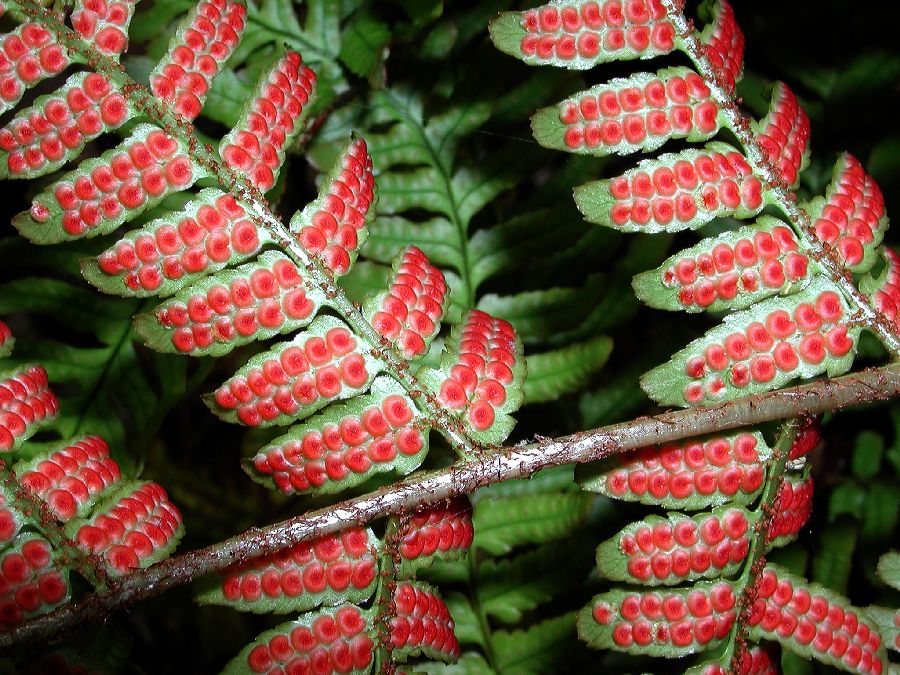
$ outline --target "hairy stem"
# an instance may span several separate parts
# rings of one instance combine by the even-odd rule
[[[746,614],[755,600],[757,580],[765,564],[764,556],[767,549],[769,529],[776,514],[774,509],[783,480],[792,444],[801,425],[800,421],[795,418],[787,421],[782,425],[766,475],[766,484],[756,509],[761,515],[755,535],[751,540],[750,547],[742,573],[735,585],[738,598],[736,610],[737,615],[728,638],[727,647],[719,661],[729,672],[738,672],[736,668],[747,640]]]
[[[733,132],[744,149],[753,172],[765,185],[765,189],[795,231],[802,245],[823,268],[849,302],[859,313],[867,328],[878,335],[895,360],[900,359],[900,337],[891,323],[856,286],[851,275],[832,247],[821,242],[816,235],[809,214],[797,204],[795,193],[786,186],[777,169],[771,165],[750,126],[751,118],[741,111],[734,98],[722,84],[714,67],[706,55],[705,49],[691,23],[685,16],[678,0],[661,0],[676,31],[683,41],[688,53],[711,92],[711,96],[725,116],[729,129]]]
[[[555,465],[593,461],[643,446],[674,441],[698,435],[804,415],[814,415],[852,405],[886,400],[900,395],[900,364],[894,364],[833,379],[821,380],[786,389],[745,397],[713,406],[664,413],[572,435],[521,446],[510,446],[465,459],[445,469],[419,474],[377,491],[262,528],[255,528],[207,548],[170,558],[149,568],[123,577],[105,594],[96,593],[0,634],[0,649],[6,650],[15,645],[43,645],[48,638],[73,630],[90,621],[101,619],[118,609],[239,562],[347,528],[461,494],[470,494],[479,488],[510,479],[527,478],[541,469]]]

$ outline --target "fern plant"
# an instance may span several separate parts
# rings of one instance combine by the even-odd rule
[[[214,368],[228,379],[204,400],[220,418],[247,427],[245,473],[275,494],[266,507],[289,510],[384,486],[380,490],[155,566],[118,577],[77,546],[103,553],[89,529],[106,517],[77,506],[79,528],[60,526],[39,499],[71,511],[43,462],[101,446],[88,439],[40,456],[32,441],[16,450],[21,460],[6,476],[12,526],[47,536],[54,560],[86,577],[99,590],[89,600],[9,628],[2,644],[79,621],[85,607],[107,608],[201,576],[195,596],[217,633],[234,621],[228,609],[292,615],[293,621],[249,618],[259,636],[239,652],[227,669],[369,671],[424,656],[427,671],[534,672],[595,667],[598,656],[576,643],[575,624],[589,646],[671,657],[705,650],[697,669],[754,672],[774,668],[772,651],[749,643],[774,637],[795,652],[861,671],[886,666],[881,642],[896,643],[892,609],[856,610],[839,596],[840,578],[815,566],[807,583],[784,547],[810,520],[812,475],[805,458],[817,437],[789,422],[769,448],[767,428],[678,441],[712,426],[702,409],[561,439],[501,448],[523,399],[536,405],[527,431],[567,428],[553,413],[574,417],[572,399],[610,356],[608,336],[640,307],[622,281],[660,261],[675,229],[700,227],[715,216],[764,214],[753,226],[730,227],[634,279],[638,297],[656,308],[735,313],[643,381],[655,400],[680,406],[721,402],[777,388],[795,377],[846,371],[867,327],[893,351],[897,281],[892,254],[880,245],[886,221],[879,191],[855,159],[843,157],[829,192],[797,211],[787,188],[804,170],[809,122],[788,88],[776,86],[770,114],[747,130],[735,105],[743,40],[727,4],[715,8],[698,44],[678,8],[647,2],[554,4],[494,23],[499,44],[583,67],[612,53],[648,56],[684,49],[696,63],[618,79],[535,115],[535,135],[543,145],[585,154],[547,172],[548,154],[506,131],[525,111],[546,105],[578,80],[540,68],[509,89],[504,72],[484,72],[483,28],[504,2],[451,10],[440,3],[310,3],[158,2],[128,30],[133,4],[43,7],[24,0],[4,6],[17,24],[4,52],[14,61],[0,87],[10,110],[0,140],[7,175],[36,179],[32,207],[14,220],[22,234],[50,248],[3,243],[32,278],[4,286],[3,310],[45,315],[34,324],[23,322],[16,364],[45,359],[52,378],[68,384],[54,428],[63,437],[94,430],[108,435],[125,472],[134,473],[164,411]],[[710,142],[578,190],[578,206],[591,218],[658,235],[627,244],[609,229],[585,227],[564,194],[573,183],[610,174],[589,155],[654,150],[671,141]],[[477,488],[551,464],[595,459],[665,437],[676,445],[645,448],[579,471],[580,491],[569,466],[476,492]],[[638,406],[630,382],[593,394],[593,426],[621,419],[614,411]],[[587,575],[593,543],[635,518],[636,509],[613,507],[607,496],[672,509],[627,525],[596,552],[603,581]],[[283,163],[299,149],[321,173],[315,198],[296,191]],[[830,409],[873,380],[861,377],[800,390],[837,392],[834,401],[811,403],[798,392],[793,411]],[[429,80],[396,74],[415,44],[414,74],[429,63]],[[30,339],[41,329],[61,324],[77,334],[50,341]],[[193,502],[219,499],[199,482],[180,491]],[[808,634],[823,610],[832,643]],[[79,286],[78,275],[125,300],[105,298]],[[424,463],[440,469],[385,486]],[[145,52],[120,59],[129,35]],[[618,668],[633,668],[610,652],[598,657]],[[6,550],[12,561],[26,554],[22,542]],[[896,584],[888,555],[879,572]],[[169,22],[190,9],[170,40]],[[745,420],[784,417],[776,408]],[[209,357],[192,366],[178,354]],[[776,398],[749,397],[751,408]],[[873,395],[892,395],[882,380]],[[874,489],[871,504],[890,502]],[[135,334],[152,349],[133,348]]]
[[[671,310],[732,312],[717,326],[641,378],[643,389],[664,405],[696,406],[776,388],[795,378],[849,371],[863,327],[877,334],[893,356],[897,355],[897,332],[890,299],[894,254],[880,246],[887,223],[881,191],[853,156],[841,156],[825,195],[799,206],[793,191],[808,160],[809,119],[795,96],[783,82],[774,86],[768,115],[758,122],[749,121],[738,108],[734,89],[742,74],[744,38],[727,1],[704,4],[708,25],[696,32],[678,2],[556,2],[523,12],[504,14],[490,25],[495,46],[529,64],[584,69],[612,60],[647,59],[682,51],[693,64],[618,78],[579,93],[532,116],[533,136],[545,147],[594,156],[650,152],[675,139],[707,141],[726,129],[737,145],[717,141],[644,160],[621,176],[575,187],[575,203],[588,221],[629,232],[671,232],[700,228],[719,216],[749,219],[771,204],[783,217],[761,216],[753,225],[732,229],[672,256],[657,269],[634,277],[635,294],[653,307]],[[883,639],[875,624],[840,598],[764,562],[765,549],[795,534],[809,516],[810,483],[785,471],[802,452],[790,450],[793,434],[790,425],[784,426],[773,454],[752,435],[712,438],[682,446],[653,448],[624,458],[624,468],[595,467],[582,474],[581,485],[614,497],[691,510],[724,502],[756,503],[755,511],[725,506],[698,516],[653,517],[631,525],[598,548],[597,559],[602,576],[635,584],[666,585],[741,574],[735,581],[701,582],[665,593],[616,590],[598,596],[579,616],[579,635],[592,646],[669,657],[720,648],[703,672],[758,672],[768,669],[766,653],[748,649],[747,639],[775,639],[788,649],[855,672],[881,672],[887,668]],[[816,626],[831,614],[828,627]]]
[[[56,93],[38,98],[6,126],[6,163],[10,177],[28,178],[48,174],[76,156],[88,140],[138,118],[123,143],[83,163],[45,188],[13,222],[34,243],[49,244],[107,234],[153,207],[158,215],[82,264],[84,278],[105,291],[130,297],[173,296],[136,320],[136,330],[156,351],[221,356],[241,345],[306,328],[292,339],[255,356],[207,400],[222,419],[252,427],[283,425],[309,418],[263,448],[246,469],[255,479],[287,494],[345,490],[384,470],[408,473],[420,465],[428,449],[428,429],[439,429],[462,457],[504,439],[513,428],[510,413],[519,408],[525,367],[516,333],[508,323],[476,310],[467,310],[447,338],[440,365],[413,373],[409,363],[422,357],[439,330],[449,295],[443,275],[416,246],[407,246],[396,257],[386,291],[368,298],[361,309],[351,303],[334,281],[350,269],[366,236],[378,196],[366,141],[354,136],[341,152],[315,198],[285,226],[272,213],[262,194],[274,188],[285,154],[315,96],[317,76],[290,50],[265,71],[216,154],[199,143],[190,124],[200,113],[214,77],[239,44],[248,19],[240,2],[200,2],[179,25],[165,55],[148,75],[153,98],[117,67],[130,15],[115,7],[76,9],[67,27],[63,15],[26,3],[9,9],[24,21],[18,31],[48,64],[31,73],[29,52],[20,53],[6,106],[14,106],[27,88],[77,62],[96,70],[71,76]],[[394,557],[418,558],[423,550],[403,543],[422,535],[403,520],[388,524],[384,545],[368,530],[351,530],[266,559],[245,561],[241,572],[202,598],[257,611],[300,611],[334,606],[264,634],[235,659],[233,668],[266,671],[279,661],[329,661],[338,669],[363,668],[421,653],[448,659],[457,655],[452,620],[435,591],[407,579],[415,564],[401,565]],[[471,538],[464,511],[435,515],[441,555],[464,550]],[[209,184],[178,209],[160,209],[165,198],[188,190],[200,180]],[[462,532],[445,542],[444,528]],[[371,599],[370,610],[351,604]],[[319,315],[328,306],[337,316]]]

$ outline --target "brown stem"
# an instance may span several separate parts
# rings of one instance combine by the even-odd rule
[[[472,493],[479,488],[506,480],[528,478],[538,470],[554,465],[589,462],[646,445],[669,442],[693,436],[807,414],[813,415],[855,404],[886,400],[900,395],[900,363],[827,380],[821,380],[773,392],[750,396],[713,406],[664,413],[569,436],[518,446],[506,447],[458,462],[450,468],[419,474],[380,490],[262,528],[255,528],[207,548],[177,556],[122,578],[105,594],[96,593],[0,634],[0,649],[45,643],[48,639],[73,630],[87,622],[99,620],[117,610],[175,586],[189,582],[238,562],[321,536],[453,496]]]
[[[900,358],[900,337],[891,323],[856,286],[850,274],[832,247],[821,242],[816,235],[809,214],[797,204],[795,194],[784,183],[777,168],[772,166],[751,127],[751,118],[740,110],[734,97],[721,82],[717,71],[708,58],[703,44],[682,10],[683,3],[676,0],[661,0],[673,25],[683,42],[687,53],[710,90],[713,98],[723,113],[729,128],[735,135],[743,148],[754,174],[761,180],[774,203],[784,214],[797,234],[802,246],[810,252],[845,296],[850,304],[858,309],[867,327],[878,335],[895,360]]]

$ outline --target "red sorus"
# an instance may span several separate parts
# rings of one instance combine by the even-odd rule
[[[100,555],[114,574],[124,574],[140,567],[146,567],[167,555],[181,537],[183,530],[181,514],[168,497],[164,489],[157,483],[125,483],[109,498],[101,504],[89,520],[73,520],[66,527],[66,531],[80,548],[89,553]]]
[[[95,262],[83,264],[83,271],[87,279],[103,290],[123,295],[170,295],[197,278],[254,255],[270,238],[266,231],[251,220],[246,208],[232,196],[215,189],[204,189],[179,212],[153,221],[127,235],[98,256]]]
[[[798,376],[811,377],[828,369],[829,373],[844,372],[850,365],[859,329],[846,326],[847,307],[844,299],[825,281],[815,277],[807,288],[786,301],[775,298],[758,303],[753,310],[733,315],[724,323],[676,354],[672,361],[647,373],[641,381],[645,389],[660,401],[670,401],[674,405],[696,405],[720,400],[739,391],[748,393],[773,389]]]
[[[406,359],[414,359],[424,354],[428,346],[438,331],[449,301],[449,289],[440,270],[432,265],[425,254],[415,246],[409,246],[395,259],[392,274],[388,282],[388,291],[366,307],[365,315],[376,330],[398,348]]]
[[[419,465],[427,452],[427,434],[415,426],[415,407],[399,388],[384,378],[379,378],[372,385],[372,396],[356,399],[346,406],[332,408],[323,416],[296,427],[258,452],[252,460],[252,471],[266,483],[287,494],[313,492],[320,493],[334,492],[361,482],[375,473],[393,470],[406,474]]]
[[[886,266],[883,282],[881,285],[866,289],[871,293],[877,309],[892,323],[900,327],[900,256],[892,249],[886,246],[882,248]]]
[[[313,94],[316,81],[315,73],[302,63],[299,53],[288,51],[258,84],[254,99],[249,103],[235,127],[221,142],[219,152],[226,164],[246,177],[255,186],[264,192],[273,187],[283,161],[287,146],[300,130],[300,120]]]
[[[54,567],[50,543],[37,535],[23,534],[16,538],[11,547],[4,550],[0,557],[0,626],[7,629],[19,623],[25,618],[47,612],[67,599],[69,594],[67,575]]]
[[[25,91],[44,79],[60,72],[69,65],[69,60],[63,48],[55,42],[55,36],[48,30],[36,22],[28,22],[17,26],[15,30],[0,37],[0,112],[4,112],[12,108],[21,98]]]
[[[656,159],[643,161],[634,169],[617,178],[589,183],[575,189],[576,204],[589,221],[627,231],[657,232],[697,228],[718,216],[731,215],[746,217],[758,213],[763,207],[762,183],[753,173],[744,156],[729,146],[719,143],[711,143],[703,150],[685,150],[680,153],[663,155]]]
[[[110,457],[107,443],[100,436],[85,436],[67,442],[24,463],[17,464],[15,468],[22,484],[47,504],[53,514],[64,523],[77,515],[82,515],[89,506],[97,501],[104,493],[122,478],[118,464]]]
[[[779,675],[780,671],[767,650],[757,645],[749,649],[737,647],[731,663],[731,669],[727,669],[720,663],[710,663],[685,672],[700,675],[741,675]]]
[[[572,2],[564,5],[555,2],[521,13],[502,15],[492,26],[492,36],[498,48],[532,64],[550,63],[578,69],[591,68],[594,64],[617,59],[646,58],[671,52],[675,47],[675,30],[667,19],[665,8],[659,0],[606,0],[602,1]]]
[[[733,436],[715,437],[705,440],[689,440],[682,443],[648,447],[622,454],[602,466],[595,476],[585,476],[581,485],[618,499],[681,508],[699,508],[728,501],[744,503],[750,500],[762,486],[765,473],[763,466],[772,453],[758,434],[742,433]]]
[[[251,263],[235,268],[225,277],[216,276],[205,279],[182,291],[173,299],[158,306],[154,311],[155,320],[139,321],[136,329],[147,339],[147,344],[157,349],[186,353],[221,355],[240,345],[290,331],[309,324],[318,308],[317,294],[304,280],[305,270],[301,270],[281,252],[269,251]]]
[[[373,216],[376,196],[372,161],[363,138],[354,138],[339,157],[325,181],[317,199],[292,218],[290,228],[306,251],[317,258],[336,275],[342,275],[347,273],[367,235],[366,225]]]
[[[727,507],[691,518],[678,515],[671,516],[667,519],[650,518],[628,526],[620,533],[602,544],[598,550],[597,558],[601,574],[610,579],[649,584],[673,584],[688,579],[707,577],[718,577],[737,569],[749,552],[749,531],[756,518],[744,509],[737,507]]]
[[[136,0],[79,0],[71,16],[71,23],[77,32],[101,52],[116,59],[126,48],[128,43],[127,36],[128,26],[132,17]]]
[[[455,327],[450,339],[450,349],[456,351],[451,360],[444,358],[449,375],[440,385],[438,400],[450,409],[461,411],[470,425],[477,431],[486,431],[494,425],[496,410],[508,410],[507,402],[513,403],[511,392],[517,385],[520,377],[522,354],[521,344],[511,324],[479,310],[471,310],[463,317],[463,322]]]
[[[728,636],[736,615],[736,597],[730,582],[701,582],[690,588],[661,592],[635,592],[616,590],[596,596],[591,603],[579,613],[578,622],[579,635],[595,648],[610,648],[651,655],[670,656],[691,653],[701,649],[710,648]]]
[[[785,184],[791,186],[797,182],[800,173],[808,158],[810,127],[809,118],[793,93],[784,83],[778,82],[773,92],[769,113],[756,127],[756,141],[763,149],[769,163],[774,167]]]
[[[0,356],[6,356],[11,352],[15,342],[12,332],[4,321],[0,321]]]
[[[455,623],[442,599],[430,588],[424,584],[409,582],[399,582],[394,592],[395,613],[390,622],[390,638],[394,650],[404,656],[413,653],[422,653],[429,657],[455,662],[460,653],[460,647],[454,632]]]
[[[31,211],[17,215],[13,222],[25,236],[48,244],[85,236],[94,236],[112,231],[129,218],[158,203],[168,194],[186,189],[204,174],[175,139],[154,126],[144,124],[136,127],[131,136],[116,148],[84,164],[46,189],[33,201]]]
[[[639,297],[661,308],[697,311],[708,309],[741,308],[782,291],[788,286],[807,277],[809,273],[809,257],[798,250],[796,238],[790,229],[776,220],[763,217],[757,226],[744,228],[706,240],[670,258],[656,270],[638,275],[634,284]]]
[[[538,112],[532,121],[536,139],[547,147],[598,155],[633,152],[639,149],[652,150],[672,138],[707,139],[719,129],[718,106],[711,98],[711,92],[699,75],[687,68],[674,68],[661,71],[655,75],[642,73],[629,78],[619,78],[576,95],[553,108]],[[674,194],[676,183],[670,170],[660,173],[661,188]]]
[[[48,386],[47,374],[42,366],[37,365],[26,367],[0,380],[0,452],[8,452],[14,450],[19,444],[38,429],[42,423],[55,417],[58,411],[58,401]]]
[[[241,2],[226,0],[201,0],[184,19],[169,44],[168,52],[156,66],[150,75],[150,85],[154,96],[173,105],[176,112],[190,120],[199,115],[213,79],[238,45],[246,22],[246,8]]]
[[[0,149],[5,157],[0,173],[4,177],[28,177],[45,174],[58,168],[81,151],[87,141],[94,139],[102,133],[120,127],[131,115],[130,104],[124,96],[114,90],[106,77],[98,73],[79,73],[69,78],[63,86],[52,95],[39,97],[32,105],[21,111],[0,130]]]
[[[700,37],[708,60],[714,69],[720,84],[730,94],[734,93],[735,85],[742,75],[745,38],[736,21],[732,7],[726,0],[720,0],[715,9],[715,16],[713,22],[706,26]]]
[[[228,664],[224,673],[320,673],[324,675],[335,673],[347,673],[360,674],[369,672],[374,658],[374,643],[368,632],[371,628],[369,615],[354,605],[342,605],[321,612],[303,615],[300,620],[282,625],[259,636]]]
[[[407,560],[423,558],[435,555],[446,557],[452,554],[466,551],[473,541],[472,508],[467,498],[458,497],[429,508],[418,511],[408,520],[399,532],[400,542],[400,555]]]
[[[306,416],[333,400],[352,396],[370,384],[376,365],[374,361],[367,353],[359,353],[357,340],[343,323],[330,317],[319,317],[308,330],[290,342],[281,344],[268,352],[255,357],[235,376],[229,380],[216,391],[214,398],[218,413],[229,419],[235,419],[248,426],[265,426],[285,423],[290,420]]]
[[[777,493],[773,517],[766,532],[766,543],[782,539],[793,539],[805,525],[809,519],[812,510],[813,484],[812,478],[802,479],[794,479],[787,477],[782,480]],[[778,545],[782,545],[788,541],[779,541]]]
[[[877,627],[869,621],[864,612],[852,606],[842,597],[816,584],[791,575],[785,570],[770,563],[756,579],[756,598],[747,621],[751,629],[751,636],[789,643],[791,650],[805,656],[813,655],[818,659],[856,672],[879,674],[888,670],[881,634]]]
[[[5,547],[19,532],[23,524],[23,517],[14,507],[14,498],[0,486],[0,546]]]
[[[802,428],[795,437],[790,449],[788,459],[793,460],[807,455],[822,442],[821,432],[817,422],[811,422]]]
[[[831,182],[824,197],[815,198],[808,207],[816,237],[821,241],[835,247],[842,260],[855,272],[867,271],[875,261],[874,251],[882,239],[888,223],[882,193],[876,182],[867,174],[858,160],[848,153],[844,153],[836,164]]]
[[[353,601],[365,600],[372,593],[377,571],[377,562],[373,553],[380,544],[369,529],[351,528],[342,532],[299,544],[228,569],[223,573],[217,588],[198,597],[201,602],[236,605],[240,608],[266,612],[276,608],[281,611],[310,609],[322,603],[325,599],[338,596]]]

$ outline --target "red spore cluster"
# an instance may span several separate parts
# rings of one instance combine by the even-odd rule
[[[22,535],[13,547],[0,555],[0,627],[8,629],[19,623],[25,618],[36,614],[45,613],[65,600],[69,592],[68,582],[63,574],[54,567],[49,542],[36,535]]]
[[[283,441],[265,448],[254,457],[253,466],[259,473],[271,476],[276,487],[284,493],[305,492],[320,488],[329,481],[340,482],[349,476],[365,474],[392,466],[398,457],[417,455],[425,445],[424,433],[413,426],[414,410],[406,399],[398,395],[390,395],[378,404],[365,408],[360,415],[348,415],[335,424],[326,424],[319,430],[308,431],[298,438]]]
[[[875,243],[876,235],[880,241],[881,231],[887,227],[883,195],[877,183],[867,174],[858,160],[850,154],[844,154],[839,161],[837,175],[830,185],[820,214],[813,225],[816,236],[820,241],[835,246],[843,262],[852,268],[861,263],[867,249]]]
[[[248,111],[222,143],[220,154],[228,166],[246,176],[251,183],[262,191],[267,191],[274,186],[277,174],[284,159],[287,141],[298,133],[297,121],[311,96],[316,82],[315,73],[303,64],[299,53],[291,51],[286,54],[271,71]]]
[[[23,437],[36,425],[48,418],[54,417],[58,411],[58,400],[48,386],[47,373],[41,365],[34,365],[15,373],[0,382],[0,452],[8,452],[13,449],[17,441]]]
[[[812,477],[804,480],[792,481],[788,479],[783,480],[779,488],[774,506],[773,519],[766,532],[766,541],[769,542],[781,537],[795,537],[808,521],[812,511],[813,485]]]
[[[562,138],[569,149],[601,147],[608,150],[621,148],[628,151],[639,149],[648,137],[661,139],[682,138],[694,133],[710,136],[718,129],[718,105],[710,98],[710,90],[695,72],[671,73],[661,78],[654,78],[641,87],[635,86],[617,88],[606,86],[587,93],[577,100],[567,100],[560,104],[559,119],[566,127]]]
[[[705,441],[691,440],[683,443],[648,447],[619,455],[618,460],[622,466],[609,472],[605,481],[605,493],[615,498],[645,501],[665,500],[691,500],[701,496],[716,496],[732,497],[739,492],[753,494],[761,487],[764,477],[757,438],[750,434],[740,434],[733,438],[713,438]]]
[[[136,0],[79,0],[71,16],[71,24],[79,34],[105,55],[117,57],[124,52],[128,45],[127,30],[133,13]]]
[[[749,550],[749,533],[750,523],[745,510],[734,507],[720,515],[709,515],[691,519],[680,520],[675,524],[664,522],[642,525],[620,537],[619,548],[628,558],[627,569],[634,581],[639,583],[651,581],[671,581],[686,577],[692,573],[703,574],[710,570],[719,572],[729,564],[743,562]]]
[[[285,633],[278,633],[252,649],[247,656],[247,667],[250,672],[295,675],[310,673],[329,675],[333,673],[367,672],[374,658],[374,642],[366,632],[367,622],[358,607],[346,605],[335,610],[323,613],[313,620],[311,626],[297,625]]]
[[[766,125],[758,134],[757,141],[764,151],[770,164],[776,168],[781,179],[788,185],[792,185],[797,181],[804,154],[807,150],[810,136],[810,121],[805,111],[800,105],[794,93],[783,83],[778,83],[774,92],[771,110],[765,119]]]
[[[184,189],[194,181],[194,164],[174,139],[161,130],[155,130],[146,135],[146,141],[135,139],[120,150],[97,160],[89,172],[54,184],[53,193],[57,207],[62,210],[61,223],[64,232],[72,237],[84,236],[99,226],[120,222],[131,212],[138,212],[150,201],[157,201],[172,192]],[[51,219],[51,213],[47,205],[34,201],[30,214],[35,222],[45,223]]]
[[[394,649],[412,649],[421,648],[427,652],[446,655],[454,662],[460,655],[460,647],[454,632],[455,623],[442,599],[434,593],[421,586],[408,582],[399,582],[394,593],[395,613],[390,622],[390,638]]]
[[[376,561],[370,550],[376,542],[370,539],[368,530],[360,528],[349,528],[338,534],[327,535],[311,542],[304,542],[263,557],[253,559],[224,573],[221,587],[224,598],[229,601],[250,603],[287,597],[294,598],[304,593],[317,595],[329,592],[344,593],[350,588],[365,589],[373,582],[377,569]]]
[[[822,440],[821,432],[817,423],[810,423],[800,430],[795,437],[790,450],[788,459],[792,460],[806,455],[814,449]]]
[[[43,173],[60,165],[83,148],[86,142],[95,138],[105,131],[117,128],[127,120],[131,111],[128,102],[122,94],[113,90],[111,83],[100,73],[89,73],[82,79],[73,77],[58,91],[30,109],[18,115],[0,130],[0,147],[6,154],[6,168],[10,176],[23,176],[35,171]]]
[[[728,94],[733,94],[737,82],[742,72],[745,38],[735,18],[733,10],[729,3],[725,0],[720,0],[718,11],[708,38],[705,42],[704,49],[707,57],[715,70],[721,85],[725,87]]]
[[[123,496],[113,505],[77,529],[74,539],[83,550],[100,556],[107,562],[114,573],[123,574],[140,567],[143,561],[170,543],[179,531],[182,520],[180,512],[169,499],[164,489],[156,483],[140,483],[134,490]]]
[[[747,623],[756,628],[764,637],[772,639],[789,639],[814,651],[841,661],[846,668],[857,672],[878,675],[883,672],[883,664],[879,653],[881,634],[861,614],[825,595],[810,590],[781,575],[777,569],[768,566],[758,578],[756,588],[757,596]]]
[[[647,647],[699,648],[727,637],[736,616],[736,598],[730,583],[720,582],[708,587],[682,591],[626,593],[619,601],[612,604],[602,595],[594,605],[591,615],[598,624],[611,627],[613,643],[622,648],[634,646],[645,651],[653,651]]]
[[[26,22],[18,26],[15,30],[0,37],[0,112],[8,110],[20,100],[26,90],[46,78],[58,74],[69,65],[69,60],[63,48],[53,41],[52,33],[36,22]]]
[[[201,0],[192,13],[188,27],[180,29],[167,54],[156,67],[150,77],[151,90],[156,97],[173,105],[176,112],[190,121],[199,115],[212,81],[239,43],[246,21],[246,8],[242,2],[227,0]]]
[[[439,401],[452,410],[464,410],[469,423],[478,431],[485,431],[494,424],[495,410],[503,405],[506,400],[508,386],[513,383],[517,353],[515,329],[505,320],[495,318],[479,310],[471,310],[466,316],[459,340],[457,362],[450,368],[449,376],[440,387]]]
[[[281,347],[278,353],[269,356],[258,365],[249,369],[245,375],[236,375],[220,387],[215,394],[216,403],[224,409],[236,411],[238,419],[245,425],[254,426],[275,420],[281,416],[294,416],[302,407],[337,398],[344,388],[359,389],[368,383],[370,375],[363,356],[356,351],[358,341],[346,328],[338,327],[329,330],[324,337],[316,336],[303,337]]]
[[[666,11],[660,0],[605,0],[546,5],[523,13],[521,25],[526,32],[520,43],[521,54],[540,63],[553,60],[572,61],[578,59],[590,61],[635,55],[643,58],[670,53],[674,48],[675,29],[666,17]]]
[[[404,251],[400,265],[390,279],[387,295],[382,302],[380,310],[374,313],[370,320],[376,330],[398,347],[406,358],[413,359],[425,353],[428,343],[438,332],[449,290],[441,271],[432,265],[425,254],[415,246],[410,246]]]
[[[772,311],[761,321],[753,321],[742,331],[731,333],[720,342],[705,345],[702,353],[687,360],[685,373],[691,381],[684,387],[683,396],[688,404],[695,405],[707,400],[719,400],[731,386],[741,390],[749,385],[769,382],[779,373],[792,373],[803,365],[820,365],[827,357],[840,358],[847,354],[855,344],[844,322],[846,311],[840,297],[834,291],[822,291],[813,303],[805,302],[797,304],[792,313],[782,309]]]
[[[608,192],[611,198],[608,214],[609,221],[616,226],[625,226],[639,229],[649,225],[666,226],[673,222],[690,223],[700,213],[712,217],[732,214],[739,210],[754,212],[762,209],[762,185],[741,153],[737,151],[722,152],[706,150],[698,153],[692,160],[676,159],[670,166],[664,161],[657,162],[658,166],[651,171],[639,168],[609,182]]]
[[[228,284],[218,283],[208,288],[198,290],[185,300],[172,300],[161,305],[155,312],[160,325],[172,329],[171,341],[177,350],[184,353],[206,348],[215,343],[242,344],[259,338],[261,333],[280,329],[287,323],[303,323],[316,309],[315,303],[308,297],[300,269],[286,257],[279,256],[272,264],[238,268]]]
[[[348,273],[351,263],[351,256],[359,248],[359,233],[366,225],[368,213],[374,199],[374,181],[372,161],[365,142],[361,137],[353,140],[338,162],[339,172],[316,203],[315,210],[297,234],[300,242],[306,251],[320,259],[325,266],[337,275]]]
[[[0,489],[0,546],[4,546],[12,540],[18,533],[22,526],[22,517],[12,505],[12,498],[8,496]]]
[[[230,195],[222,194],[207,202],[201,200],[190,204],[179,215],[154,221],[134,236],[123,239],[98,256],[99,267],[108,276],[121,276],[125,290],[136,293],[149,293],[158,291],[166,282],[175,282],[221,268],[236,258],[246,258],[257,252],[261,245],[260,228],[249,218],[246,209]]]
[[[662,281],[664,286],[678,289],[678,300],[683,306],[705,308],[718,301],[726,302],[735,299],[739,293],[751,293],[768,289],[774,291],[806,277],[808,273],[809,257],[799,251],[796,239],[792,231],[786,226],[778,225],[768,231],[761,230],[732,244],[728,242],[719,242],[709,251],[681,258],[662,272]]]
[[[882,287],[874,293],[874,299],[877,309],[884,314],[886,318],[896,326],[900,327],[900,255],[892,249],[886,246],[883,249],[888,269]]]
[[[13,337],[12,332],[6,323],[0,320],[0,350],[8,346]]]
[[[740,649],[737,655],[737,663],[732,662],[732,666],[736,666],[735,670],[729,671],[719,663],[712,663],[707,665],[700,671],[701,675],[748,675],[779,675],[780,671],[770,655],[765,649],[755,645],[750,649]]]
[[[100,436],[86,436],[71,442],[65,447],[50,454],[28,470],[20,474],[21,483],[48,505],[52,513],[61,521],[65,522],[75,517],[79,509],[85,504],[96,499],[121,479],[120,467],[109,455],[109,446]]]
[[[466,497],[458,497],[444,503],[416,512],[400,532],[400,553],[403,558],[409,560],[433,555],[437,553],[444,554],[467,550],[473,541],[472,508]]]

